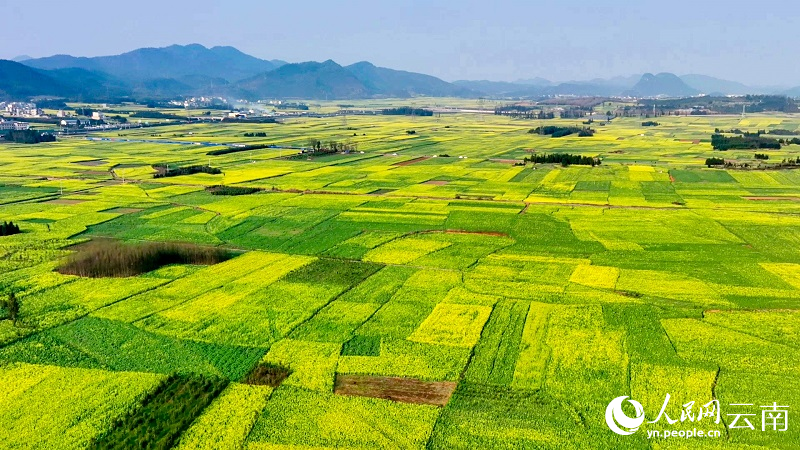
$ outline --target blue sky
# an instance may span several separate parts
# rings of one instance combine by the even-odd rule
[[[81,56],[116,54],[137,48],[178,44],[232,45],[249,54],[266,59],[283,59],[291,62],[332,59],[344,65],[365,59],[381,66],[428,73],[450,81],[458,79],[513,80],[538,76],[558,81],[665,71],[681,74],[699,73],[760,85],[800,85],[800,66],[795,59],[800,38],[800,2],[786,0],[734,1],[718,0],[494,1],[448,1],[426,0],[392,1],[284,1],[140,0],[125,3],[89,0],[24,2],[0,0],[4,23],[0,29],[0,59],[26,54],[36,57],[64,53]]]

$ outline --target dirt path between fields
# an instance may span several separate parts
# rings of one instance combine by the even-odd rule
[[[742,198],[747,200],[758,201],[800,201],[800,197],[792,197],[786,196],[788,197],[774,196],[746,196]]]
[[[456,382],[434,382],[402,377],[387,377],[367,375],[352,375],[336,374],[334,393],[341,395],[356,396],[385,399],[399,402],[442,406],[446,405],[456,387]]]
[[[392,164],[394,166],[405,166],[417,163],[418,162],[424,161],[431,158],[432,157],[419,157],[417,158],[405,161]]]

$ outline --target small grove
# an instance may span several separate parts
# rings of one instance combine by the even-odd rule
[[[537,154],[524,158],[523,161],[527,162],[549,164],[560,164],[565,167],[571,165],[584,165],[593,166],[600,165],[601,161],[597,158],[587,156],[568,154],[570,153],[553,153],[551,154]]]
[[[59,272],[63,274],[97,278],[102,277],[129,277],[149,272],[170,264],[185,264],[212,265],[230,259],[233,255],[227,250],[211,247],[203,247],[191,244],[184,244],[162,243],[155,242],[143,244],[125,244],[110,240],[97,240],[81,245],[76,253],[70,256],[65,263],[58,268]]]
[[[0,236],[9,236],[21,233],[21,231],[18,225],[11,222],[3,222],[0,226]]]
[[[44,133],[34,130],[13,130],[15,131],[10,131],[3,135],[3,136],[6,141],[25,144],[35,144],[47,142],[52,142],[56,141],[56,137],[49,133]]]
[[[154,178],[163,178],[184,175],[189,175],[199,173],[216,174],[220,174],[223,172],[218,168],[213,167],[206,165],[194,165],[181,167],[171,168],[166,164],[157,164],[152,166],[157,172],[154,176]]]
[[[730,137],[719,134],[713,134],[711,141],[712,146],[715,150],[719,150],[723,151],[731,149],[781,149],[781,143],[776,139],[762,137],[759,135],[748,134],[740,136],[732,136]]]
[[[544,126],[529,130],[528,133],[533,134],[549,135],[554,138],[563,137],[576,134],[580,137],[590,137],[594,135],[594,129],[583,127],[576,127]]]

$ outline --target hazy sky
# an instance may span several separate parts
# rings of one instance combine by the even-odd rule
[[[572,1],[430,0],[383,1],[377,0],[332,1],[303,0],[287,1],[139,0],[132,2],[38,0],[33,2],[1,0],[0,59],[26,54],[35,57],[64,53],[80,56],[116,54],[137,48],[178,44],[231,45],[257,57],[294,62],[331,59],[345,65],[365,59],[381,66],[428,73],[450,81],[458,79],[512,80],[539,77],[560,81],[650,72],[699,73],[755,84],[800,85],[800,64],[796,59],[800,42],[800,2],[793,0],[614,0]]]

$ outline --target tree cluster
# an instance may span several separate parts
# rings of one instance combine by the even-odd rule
[[[214,150],[207,152],[207,155],[212,156],[216,156],[239,152],[261,149],[268,148],[272,148],[275,146],[271,144],[255,144],[251,145],[239,146],[233,147],[229,147],[222,149]]]
[[[11,222],[3,222],[0,226],[0,236],[8,236],[21,233],[19,226]]]
[[[358,148],[358,144],[350,141],[343,142],[331,141],[324,143],[317,139],[311,139],[307,146],[310,152],[318,154],[329,154],[343,152],[348,153],[352,151],[356,151]]]
[[[76,115],[80,116],[91,117],[95,111],[91,108],[85,107],[76,107],[74,110]]]
[[[426,116],[433,116],[433,111],[425,109],[420,108],[404,107],[400,107],[396,108],[392,108],[384,109],[380,112],[384,115],[403,115]]]
[[[0,302],[0,306],[4,310],[5,314],[4,318],[12,321],[15,326],[17,325],[19,318],[20,307],[20,303],[16,296],[14,292],[10,292],[7,298],[4,302]]]
[[[206,165],[196,165],[172,168],[167,165],[161,164],[157,164],[152,166],[157,172],[154,176],[154,178],[161,178],[178,176],[183,175],[189,175],[199,173],[216,174],[220,174],[223,172],[218,168],[213,167]]]
[[[761,153],[756,153],[754,156],[755,159],[760,160],[769,160],[769,155]]]
[[[571,165],[584,165],[593,166],[600,165],[601,161],[597,158],[587,156],[568,154],[570,153],[555,153],[551,154],[535,154],[524,158],[524,162],[541,163],[549,164],[550,163],[560,164],[565,167]]]
[[[800,131],[795,131],[783,129],[774,129],[767,131],[767,134],[781,135],[788,136],[796,136],[800,135]]]
[[[724,159],[715,157],[710,157],[712,158],[708,158],[705,160],[705,164],[710,168],[713,166],[717,166],[722,165],[725,163]]]
[[[676,110],[692,110],[691,115],[704,115],[710,112],[721,114],[741,114],[744,105],[747,113],[754,113],[770,111],[776,111],[789,113],[798,111],[798,105],[796,101],[785,96],[767,95],[747,95],[734,97],[722,96],[711,96],[700,99],[696,97],[691,97],[676,99],[643,100],[640,105],[632,107],[626,107],[630,113],[645,115],[652,114],[654,104],[658,110],[656,114],[665,115]]]
[[[173,114],[164,113],[157,111],[135,111],[128,117],[133,118],[160,119],[184,120],[187,118]]]
[[[555,138],[576,134],[580,137],[590,137],[594,135],[594,130],[586,127],[572,127],[550,126],[544,126],[529,130],[529,134],[534,134],[549,135]]]
[[[34,144],[46,142],[52,142],[56,141],[56,137],[49,133],[41,133],[35,130],[14,130],[6,132],[4,136],[6,141],[25,144]]]
[[[274,108],[283,110],[287,109],[300,110],[309,110],[309,109],[308,105],[301,103],[282,103],[274,106],[276,107]]]
[[[244,137],[265,137],[268,135],[264,132],[246,132],[245,134],[244,132]]]
[[[259,188],[246,187],[234,186],[216,185],[214,186],[210,186],[205,189],[208,192],[213,195],[237,196],[238,195],[247,195],[263,191]]]
[[[646,122],[642,122],[642,126],[645,127],[659,126],[660,124],[659,122],[651,121],[644,121]]]
[[[87,277],[129,277],[152,271],[169,264],[186,264],[207,265],[216,264],[232,258],[232,254],[224,249],[213,247],[203,247],[191,244],[153,243],[134,245],[105,240],[94,241],[84,245],[61,266],[57,269],[59,273]]]
[[[742,163],[738,163],[729,161],[725,163],[725,168],[754,169],[772,169],[791,168],[795,168],[800,167],[800,157],[796,157],[795,159],[790,158],[784,159],[779,163],[766,166],[762,166],[759,162],[759,166],[753,166],[749,163],[746,162]]]
[[[730,130],[726,130],[715,128],[715,133],[718,134],[726,133],[742,135],[746,137],[758,137],[764,134],[768,134],[766,130],[758,130],[755,132],[751,132],[743,130],[736,128]]]
[[[781,143],[775,139],[762,137],[758,134],[754,135],[750,133],[747,135],[730,137],[719,134],[713,134],[711,141],[712,146],[715,150],[719,150],[723,151],[731,149],[781,149]]]

